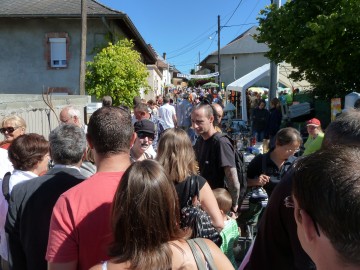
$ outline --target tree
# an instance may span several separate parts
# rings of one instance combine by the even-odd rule
[[[306,79],[315,86],[314,93],[322,98],[339,97],[353,91],[360,91],[360,16],[360,0],[295,0],[288,2],[278,10],[273,4],[261,11],[259,19],[259,34],[256,38],[258,42],[267,44],[271,50],[265,56],[277,63],[285,61],[299,70],[292,73],[290,77],[295,80]]]
[[[133,49],[134,44],[131,40],[123,39],[114,44],[109,43],[109,46],[103,49],[94,57],[93,61],[87,63],[86,82],[86,89],[89,95],[94,95],[99,99],[107,95],[112,97],[113,101],[113,105],[118,105],[123,104],[131,106],[135,96],[139,96],[140,87],[148,90],[150,87],[147,82],[148,72],[145,64],[141,62],[141,58],[140,53]]]

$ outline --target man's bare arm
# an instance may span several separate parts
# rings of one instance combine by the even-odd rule
[[[173,114],[173,118],[172,116],[175,127],[177,127],[177,118],[176,114]]]
[[[237,171],[235,167],[231,167],[227,166],[223,168],[225,169],[224,170],[227,181],[228,186],[230,194],[232,198],[232,206],[235,212],[237,209],[238,204],[238,200],[240,193],[240,184],[238,180]]]

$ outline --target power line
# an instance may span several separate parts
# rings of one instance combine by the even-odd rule
[[[189,46],[193,45],[193,43],[199,39],[202,39],[204,35],[209,36],[208,32],[216,25],[214,25],[207,30],[198,36],[194,39],[189,42],[189,43],[178,49],[171,51],[168,52],[168,54],[171,54],[182,50]],[[211,32],[210,36],[212,34]]]
[[[204,54],[209,50],[209,49],[213,43],[215,39],[213,37],[212,40],[210,44],[207,49],[203,52],[201,53]]]
[[[225,27],[227,24],[231,19],[234,15],[237,10],[241,4],[243,0],[240,0],[239,4],[237,6],[230,17],[222,27]]]
[[[197,43],[193,44],[191,44],[193,45],[186,50],[181,52],[180,52],[177,54],[173,56],[167,57],[167,59],[172,59],[188,53],[194,49],[195,48],[199,46],[207,40],[209,38],[203,38],[203,40],[199,40]]]
[[[257,8],[260,1],[256,1],[256,4],[255,5],[245,20],[245,24],[247,21],[253,13],[256,8]],[[235,36],[238,36],[242,28],[241,26],[240,28],[236,34]]]
[[[207,39],[201,38],[205,33],[208,37],[209,36],[208,32],[216,25],[212,25],[208,30],[204,32],[187,44],[180,48],[169,52],[167,53],[169,54],[178,52],[177,54],[173,55],[168,55],[167,59],[173,59],[188,53],[205,42],[208,38],[209,37],[205,38]],[[227,26],[228,23],[232,18],[233,17],[240,6],[244,0],[240,0],[240,1],[228,19],[223,27],[229,27],[255,24],[257,23],[252,23],[236,25]],[[214,36],[210,44],[205,51],[201,52],[203,56],[211,47],[214,41]],[[210,36],[210,37],[215,34],[217,34],[217,31],[210,33]],[[228,16],[226,14],[225,18]]]
[[[247,23],[234,25],[224,26],[221,27],[224,28],[239,26],[252,25],[254,25],[259,24],[256,22],[254,23]]]
[[[217,26],[217,24],[215,24],[213,25],[201,34],[199,35],[195,38],[189,42],[189,43],[178,49],[176,49],[172,51],[168,51],[168,56],[172,57],[171,54],[182,50],[186,48],[187,47],[192,46],[194,42],[201,38],[202,36],[206,34],[206,36],[210,36],[217,32],[213,32],[209,34],[208,33],[210,30]],[[225,18],[228,17],[229,14],[225,15]],[[235,15],[234,14],[234,12],[233,12],[231,16]],[[229,21],[231,19],[230,17]]]

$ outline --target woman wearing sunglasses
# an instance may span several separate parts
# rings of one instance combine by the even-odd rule
[[[11,144],[13,141],[15,139],[21,135],[25,134],[26,126],[25,120],[19,116],[15,115],[11,115],[4,117],[4,118],[1,123],[0,133],[4,135],[4,141],[0,142],[0,148],[8,149]]]

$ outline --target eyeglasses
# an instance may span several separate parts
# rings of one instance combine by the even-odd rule
[[[138,138],[141,139],[145,139],[146,137],[150,140],[154,140],[154,134],[145,132],[137,132]]]
[[[4,128],[0,128],[0,132],[1,134],[5,134],[5,132],[9,133],[9,134],[14,132],[15,130],[19,128],[20,127],[8,127]]]
[[[284,200],[284,205],[288,208],[295,208],[295,206],[292,196],[287,196]],[[312,220],[317,234],[320,238],[320,231],[318,227],[318,225],[314,218],[308,213],[308,214]],[[300,207],[299,210],[301,210]]]

